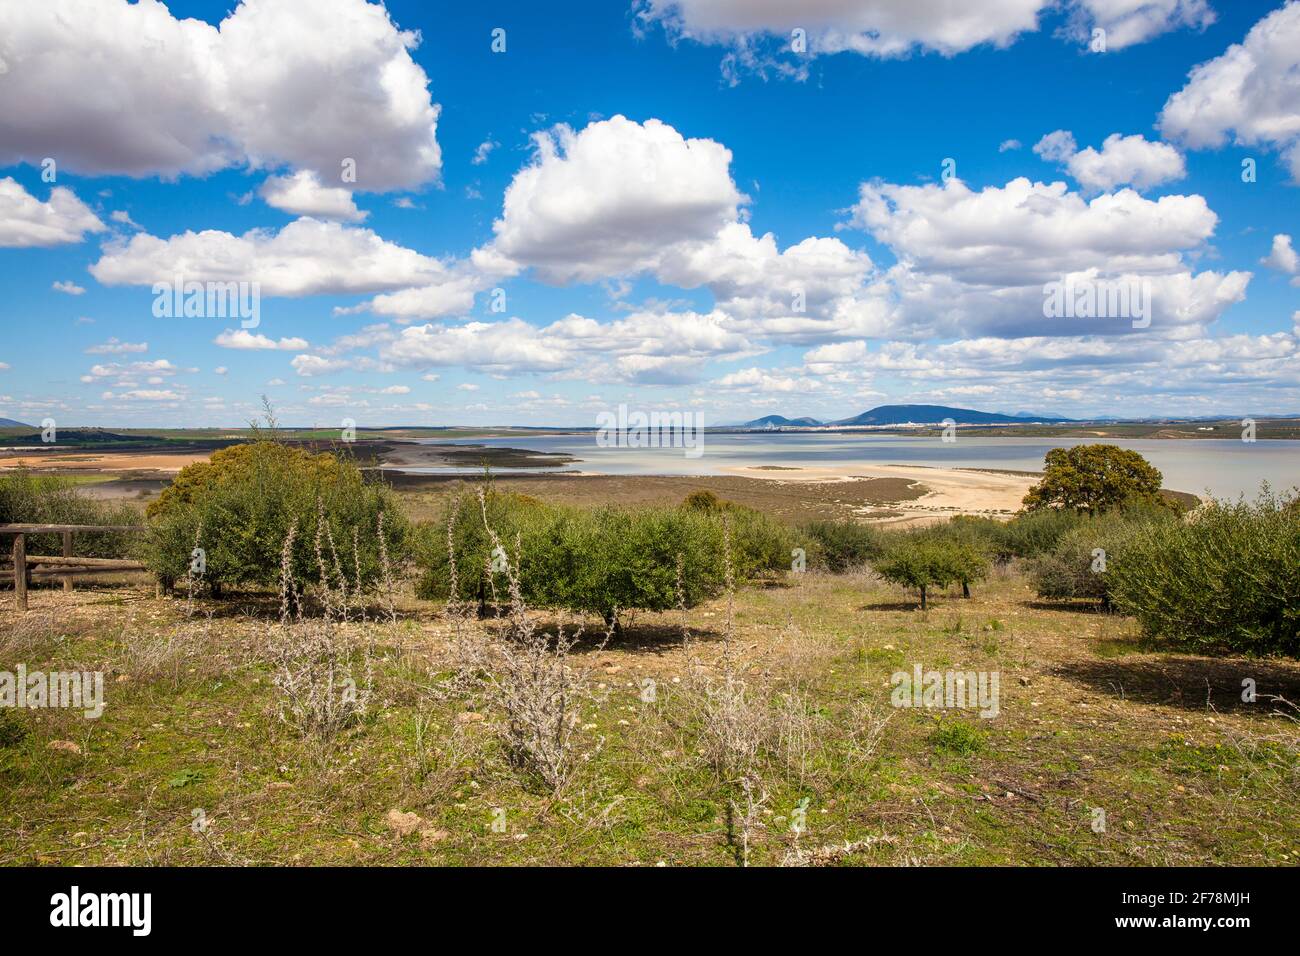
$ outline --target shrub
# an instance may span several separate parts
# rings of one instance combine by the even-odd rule
[[[946,587],[955,582],[963,583],[963,593],[969,596],[968,583],[984,578],[988,566],[987,559],[975,549],[960,544],[925,539],[916,535],[895,546],[882,558],[873,563],[874,570],[889,582],[919,591],[921,610],[927,609],[928,590],[932,587]]]
[[[193,548],[203,548],[205,567],[201,578],[217,593],[224,584],[276,586],[282,574],[282,550],[292,528],[296,528],[288,575],[299,592],[314,580],[345,593],[372,590],[386,577],[386,557],[402,553],[407,528],[394,494],[384,486],[368,481],[353,461],[329,453],[315,454],[272,441],[261,440],[216,451],[208,461],[188,465],[146,512],[150,530],[145,562],[168,584],[188,576]]]
[[[1160,495],[1162,474],[1137,452],[1104,443],[1052,449],[1045,456],[1045,470],[1042,480],[1030,489],[1023,502],[1025,509],[1030,511],[1052,507],[1095,514],[1128,501],[1142,501],[1158,505],[1166,501]]]
[[[953,563],[953,574],[956,581],[961,584],[963,598],[970,598],[970,584],[985,580],[989,570],[989,560],[983,551],[974,546],[958,543],[951,546],[950,559]]]
[[[456,601],[477,602],[481,608],[505,595],[507,562],[517,567],[522,599],[531,605],[598,613],[612,624],[616,610],[664,610],[676,605],[679,556],[681,565],[681,593],[688,607],[717,592],[722,582],[722,517],[687,508],[652,508],[629,510],[607,507],[588,510],[548,505],[488,487],[480,497],[465,494],[449,502],[445,526],[451,533],[426,535],[420,562],[426,568],[416,591],[423,597],[442,600],[452,597],[451,554],[455,558]],[[490,527],[497,535],[506,560],[494,556]],[[751,567],[761,562],[761,551],[750,557]]]
[[[834,573],[841,573],[862,566],[884,554],[887,549],[888,533],[872,525],[851,520],[834,521],[815,521],[802,526],[800,537],[807,541],[808,560],[815,566]]]
[[[719,511],[731,503],[722,500],[713,492],[709,490],[698,490],[687,495],[682,504],[684,508],[708,512]]]
[[[570,515],[561,527],[558,564],[549,565],[541,604],[601,614],[608,623],[614,623],[615,612],[626,609],[667,610],[679,603],[678,568],[680,558],[681,582],[680,597],[688,608],[719,592],[722,582],[722,520],[677,509],[642,509],[634,511],[602,508],[578,515]]]
[[[1028,570],[1031,581],[1039,597],[1061,599],[1098,599],[1106,609],[1111,606],[1110,588],[1114,569],[1132,560],[1128,553],[1130,543],[1147,523],[1177,521],[1169,509],[1129,506],[1118,511],[1082,520],[1059,538],[1052,550],[1036,555],[1030,562]]]
[[[496,598],[496,587],[503,581],[504,557],[515,558],[518,551],[522,587],[528,600],[535,601],[542,587],[535,574],[558,560],[552,553],[558,543],[550,532],[558,517],[557,510],[529,496],[499,492],[489,484],[481,501],[475,494],[459,495],[449,500],[440,524],[422,527],[416,560],[423,570],[416,589],[418,596],[432,600],[477,603],[482,610]],[[488,533],[488,523],[495,530],[507,555],[493,555],[494,546]],[[523,560],[523,556],[537,557],[546,553],[546,560]],[[454,574],[451,562],[454,556]]]
[[[991,556],[1002,554],[1002,523],[987,519],[969,516],[955,516],[947,521],[907,533],[915,539],[933,542],[949,549],[954,565],[954,580],[962,585],[963,597],[970,598],[969,584],[987,577]]]
[[[1029,578],[1039,597],[1055,599],[1097,599],[1107,605],[1106,572],[1101,572],[1101,566],[1093,552],[1100,546],[1091,527],[1075,528],[1062,536],[1053,550],[1034,557],[1028,569]],[[1106,566],[1115,558],[1108,552]]]
[[[1109,585],[1116,608],[1137,618],[1146,634],[1198,649],[1224,648],[1235,652],[1300,654],[1300,511],[1295,507],[1296,493],[1281,498],[1266,487],[1256,502],[1213,501],[1181,521],[1145,522],[1126,547],[1124,559],[1112,567]]]
[[[1082,517],[1075,511],[1051,508],[1018,513],[1005,527],[999,551],[996,557],[1003,562],[1011,557],[1030,558],[1053,550],[1062,536],[1080,524]]]
[[[34,474],[24,468],[0,473],[0,523],[126,525],[140,523],[140,513],[128,504],[112,504],[93,500],[78,493],[76,484],[63,476]],[[114,532],[80,532],[73,539],[74,552],[80,556],[103,557],[124,557],[131,551],[130,533]],[[62,554],[62,540],[59,534],[28,535],[26,548],[29,554]]]
[[[798,539],[791,528],[754,509],[734,505],[728,512],[732,533],[732,551],[737,575],[743,579],[751,579],[781,571],[790,571],[793,550]]]
[[[942,523],[931,525],[922,531],[937,540],[948,541],[972,548],[989,558],[1003,562],[1011,556],[1007,546],[1007,523],[991,518],[967,515],[957,515]]]
[[[710,490],[697,490],[684,498],[681,508],[687,512],[719,517],[728,515],[732,524],[733,542],[733,556],[739,575],[745,579],[790,568],[795,539],[791,530],[758,510],[720,498]]]

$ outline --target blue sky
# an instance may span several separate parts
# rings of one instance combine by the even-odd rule
[[[618,404],[695,409],[719,424],[775,413],[838,418],[890,401],[1070,415],[1257,415],[1300,412],[1300,275],[1291,241],[1300,208],[1300,2],[986,0],[978,17],[956,20],[939,3],[829,0],[809,24],[741,0],[543,5],[493,3],[458,12],[424,3],[325,0],[308,16],[274,0],[233,3],[54,0],[47,4],[6,4],[0,19],[0,416],[73,424],[207,426],[245,423],[267,393],[288,424],[591,424],[596,412]],[[260,325],[215,316],[155,317],[152,283],[172,280],[258,283]],[[1043,285],[1064,277],[1150,288],[1150,319],[1045,317]],[[808,52],[791,52],[792,29],[804,30]],[[345,159],[356,159],[355,183],[339,173]],[[1255,182],[1243,182],[1242,160],[1255,161]]]

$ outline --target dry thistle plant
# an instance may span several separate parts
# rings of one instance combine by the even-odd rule
[[[318,510],[314,548],[319,574],[321,596],[327,620],[337,613],[344,622],[348,620],[349,607],[348,582],[343,572],[335,544],[331,526],[326,518],[322,499],[318,498],[317,502]],[[332,556],[332,564],[326,562],[322,546],[323,542],[327,542]],[[285,564],[282,559],[282,571]]]
[[[781,867],[818,867],[834,865],[851,856],[867,852],[879,846],[896,844],[897,838],[890,836],[879,836],[856,841],[847,841],[842,844],[832,844],[806,850],[800,847],[797,841],[786,853],[780,863]]]
[[[56,637],[61,629],[51,611],[32,611],[25,615],[14,615],[4,629],[0,629],[0,662],[7,663],[33,653],[35,649]]]
[[[722,779],[734,782],[755,777],[761,749],[770,736],[772,723],[769,702],[769,690],[766,671],[758,671],[750,675],[752,665],[740,658],[735,636],[734,604],[735,578],[731,552],[731,531],[729,519],[724,516],[724,575],[727,597],[722,649],[718,662],[720,676],[712,677],[694,654],[695,646],[686,638],[691,678],[689,686],[693,696],[700,736],[699,747],[708,763]]]
[[[734,832],[733,841],[737,848],[737,859],[740,867],[748,867],[750,858],[750,847],[754,834],[765,826],[762,822],[763,809],[769,797],[757,775],[747,775],[740,778],[739,784],[744,798],[743,803],[733,798],[729,802],[731,828]],[[734,839],[738,836],[738,842]]]
[[[773,719],[776,749],[784,764],[788,774],[792,774],[802,787],[811,773],[827,729],[825,719],[820,713],[816,703],[808,693],[796,687],[778,695],[778,702],[774,709]]]
[[[581,641],[583,630],[579,625],[571,631],[561,622],[552,640],[536,626],[522,595],[518,564],[520,556],[510,559],[487,518],[485,496],[479,491],[480,511],[492,546],[507,581],[508,609],[505,627],[497,631],[489,646],[479,648],[471,659],[478,667],[482,687],[488,702],[500,716],[495,726],[511,763],[556,794],[570,781],[578,761],[582,705],[595,700],[589,669],[579,669],[571,664],[571,652]],[[602,649],[611,636],[612,628],[599,645]]]
[[[196,576],[194,570],[194,558],[200,550],[200,546],[202,527],[201,519],[195,530],[194,546],[191,555],[191,560],[186,573],[187,595],[185,609],[185,614],[187,618],[192,616],[194,608],[194,599],[196,587]],[[197,577],[201,582],[202,572]]]
[[[847,771],[854,772],[861,769],[875,757],[884,734],[885,728],[896,712],[892,709],[872,701],[863,699],[855,702],[850,709],[850,731],[848,736],[846,756]]]
[[[381,509],[377,517],[377,530],[385,604],[390,623],[396,623],[397,617],[393,596],[394,592],[394,578],[384,529],[385,521],[385,514]]]
[[[323,615],[315,619],[302,616],[302,600],[292,579],[292,550],[297,528],[292,524],[281,553],[281,625],[271,648],[275,672],[272,683],[279,693],[279,718],[307,737],[326,742],[365,717],[373,691],[373,656],[369,644],[354,642],[340,625],[349,615],[346,586],[336,595],[330,585],[321,545],[322,537],[318,527],[315,549],[321,575]]]

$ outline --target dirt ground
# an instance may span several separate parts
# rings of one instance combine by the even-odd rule
[[[0,591],[0,667],[100,669],[107,675],[107,708],[99,721],[50,710],[6,713],[0,731],[0,863],[116,864],[138,863],[735,865],[734,785],[708,768],[692,715],[693,676],[719,674],[729,603],[720,597],[686,613],[638,614],[616,644],[581,647],[572,665],[588,671],[599,695],[584,707],[578,743],[585,755],[572,786],[557,798],[524,783],[496,744],[494,714],[482,701],[435,693],[454,631],[439,606],[401,597],[397,621],[348,625],[376,647],[376,703],[364,722],[326,746],[303,741],[279,717],[269,648],[276,642],[275,595],[237,594],[217,602],[156,597],[149,585],[34,589],[31,612],[20,621]],[[922,614],[910,596],[865,574],[795,576],[779,585],[743,587],[735,596],[734,638],[753,697],[766,702],[781,732],[758,762],[765,799],[752,836],[752,863],[780,863],[795,848],[853,847],[834,859],[841,864],[1064,865],[1294,865],[1300,858],[1300,819],[1294,811],[1300,734],[1273,696],[1300,701],[1300,665],[1293,661],[1206,657],[1148,645],[1127,620],[1081,605],[1043,603],[1010,568],[963,599],[947,594]],[[891,706],[891,681],[916,667],[999,674],[997,714]],[[1241,700],[1247,678],[1258,687],[1255,703]],[[806,812],[806,830],[792,832],[794,811]],[[192,827],[196,807],[209,825],[200,833]],[[648,680],[660,689],[652,704],[644,699]]]

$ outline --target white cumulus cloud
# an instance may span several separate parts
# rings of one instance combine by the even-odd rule
[[[1126,184],[1142,192],[1158,185],[1183,178],[1186,174],[1185,162],[1181,154],[1167,143],[1148,141],[1141,135],[1124,136],[1116,132],[1107,136],[1100,151],[1091,146],[1078,151],[1073,136],[1067,131],[1059,130],[1043,137],[1033,150],[1047,160],[1064,164],[1073,178],[1090,191],[1109,191]]]
[[[593,281],[605,276],[643,271],[657,264],[664,247],[686,240],[710,238],[724,225],[736,219],[738,207],[746,201],[730,177],[731,151],[713,140],[685,138],[672,127],[654,118],[642,124],[617,116],[590,124],[578,133],[564,125],[535,136],[536,159],[516,174],[505,194],[502,217],[494,223],[494,253],[521,266],[532,266],[543,280],[552,282]]]
[[[1294,181],[1300,183],[1300,37],[1300,0],[1291,0],[1254,25],[1241,44],[1232,44],[1222,55],[1192,69],[1187,84],[1167,100],[1158,123],[1163,134],[1192,148],[1218,148],[1230,140],[1244,146],[1263,145],[1284,150]]]
[[[107,227],[69,188],[56,186],[51,189],[49,200],[42,202],[29,193],[12,177],[0,178],[0,247],[42,247],[81,242],[86,233],[103,232]]]
[[[273,350],[300,351],[309,347],[307,340],[297,337],[285,337],[275,340],[264,335],[252,333],[245,329],[226,330],[220,333],[212,342],[219,347],[238,350]]]
[[[185,281],[235,281],[260,282],[262,295],[297,296],[338,293],[369,293],[425,284],[446,275],[447,269],[440,261],[387,241],[368,229],[305,218],[293,221],[277,232],[257,228],[239,236],[219,230],[190,231],[165,239],[138,233],[127,241],[107,244],[101,258],[89,268],[96,279],[106,285],[148,285],[182,276]]]
[[[233,165],[268,167],[286,165],[315,172],[325,181],[337,181],[344,159],[356,162],[356,188],[377,192],[436,180],[442,161],[435,133],[440,108],[432,102],[425,73],[409,56],[419,35],[398,29],[382,5],[359,0],[313,0],[312,4],[265,0],[244,0],[216,27],[197,19],[177,19],[159,0],[45,0],[0,4],[0,34],[7,71],[0,86],[0,165],[56,157],[71,170],[93,174],[157,175],[204,174]]]
[[[269,176],[259,190],[259,194],[268,205],[294,215],[351,221],[362,221],[369,214],[358,209],[351,192],[342,186],[328,187],[323,185],[315,172],[302,170],[285,176]]]

